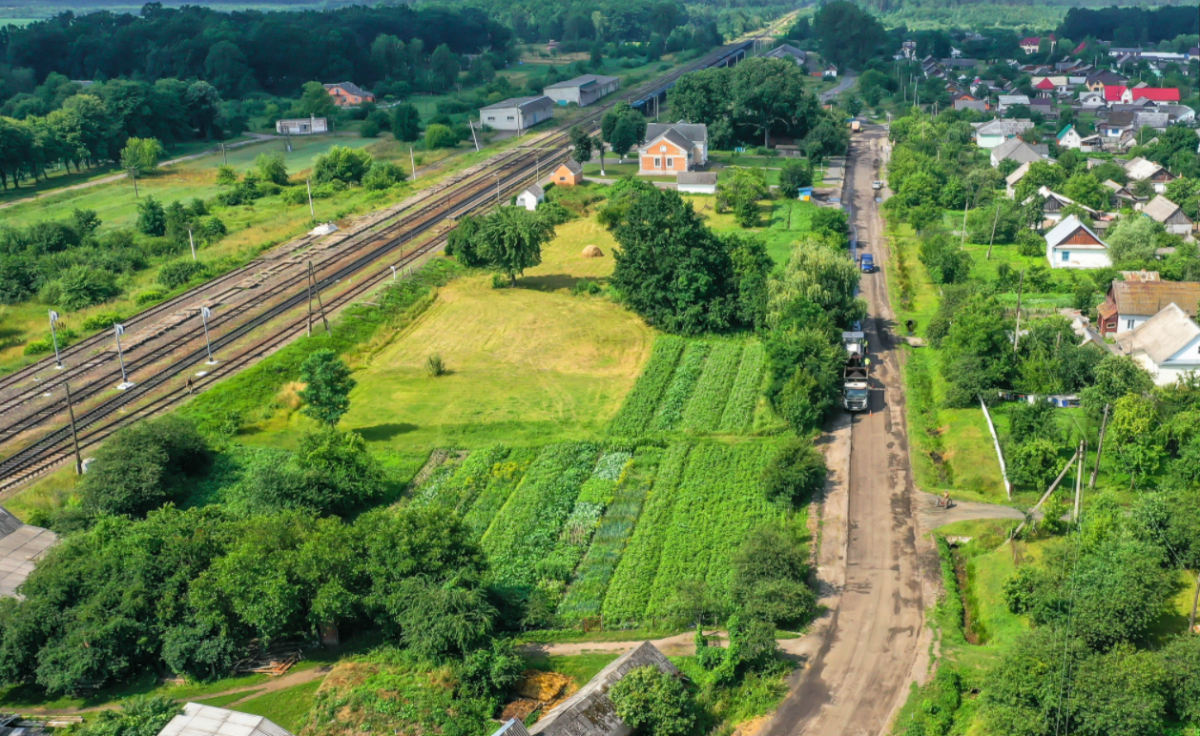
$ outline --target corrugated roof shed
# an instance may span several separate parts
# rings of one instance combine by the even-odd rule
[[[619,81],[617,77],[589,74],[548,85],[543,89],[548,89],[582,87],[600,84],[607,84],[615,81]]]
[[[631,670],[646,666],[655,666],[661,671],[678,675],[679,671],[662,653],[649,642],[644,643],[612,662],[576,693],[551,711],[529,730],[530,734],[545,734],[549,736],[625,736],[631,729],[617,717],[614,704],[607,695],[608,690]]]
[[[15,597],[17,588],[25,581],[34,568],[37,560],[45,554],[47,550],[57,542],[57,536],[51,531],[38,527],[24,524],[5,509],[0,506],[0,597]]]
[[[176,716],[159,732],[159,736],[293,736],[289,731],[263,717],[191,702],[185,705],[182,714]]]
[[[705,124],[692,124],[680,122],[672,124],[651,123],[647,125],[645,140],[648,141],[652,140],[668,130],[673,130],[689,141],[696,143],[707,141],[707,129]]]
[[[1200,328],[1178,305],[1171,303],[1134,330],[1116,335],[1118,344],[1127,355],[1144,352],[1156,365],[1160,365],[1185,348],[1200,334]]]
[[[1180,209],[1179,206],[1162,195],[1158,195],[1143,207],[1142,213],[1161,223],[1165,223],[1176,211]]]

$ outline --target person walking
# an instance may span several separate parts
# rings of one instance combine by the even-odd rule
[[[186,390],[189,395],[194,393],[193,379],[190,376],[186,381]]]

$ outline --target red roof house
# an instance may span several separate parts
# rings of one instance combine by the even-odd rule
[[[1055,89],[1055,85],[1052,83],[1048,77],[1043,79],[1035,85],[1035,89],[1042,90],[1051,90]]]
[[[1178,88],[1161,88],[1143,87],[1130,90],[1131,94],[1131,99],[1134,101],[1145,98],[1157,103],[1179,103],[1180,99],[1180,92]]]
[[[1106,102],[1120,102],[1123,96],[1127,91],[1127,86],[1123,85],[1106,85],[1104,88],[1104,98]]]
[[[1076,55],[1081,53],[1082,51],[1086,49],[1087,45],[1086,40],[1077,46],[1072,53],[1072,55]]]

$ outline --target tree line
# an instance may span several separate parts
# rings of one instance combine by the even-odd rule
[[[389,72],[372,52],[377,37],[401,38],[423,66],[427,54],[444,45],[455,55],[491,50],[502,54],[511,43],[511,31],[475,7],[354,6],[324,11],[237,11],[228,13],[201,6],[166,8],[160,3],[147,3],[138,15],[100,11],[78,17],[70,12],[20,28],[9,26],[0,33],[0,51],[12,69],[28,68],[37,81],[56,71],[78,80],[98,80],[125,77],[154,81],[167,78],[208,80],[231,97],[258,91],[281,95],[294,94],[304,82],[316,79],[325,82],[353,81],[364,86],[385,78]]]
[[[1195,13],[1195,8],[1187,5],[1166,5],[1154,8],[1134,7],[1119,7],[1097,8],[1073,7],[1068,10],[1057,31],[1059,37],[1081,39],[1089,37],[1112,42],[1117,46],[1135,46],[1158,43],[1171,40],[1181,35],[1200,36],[1200,14]]]

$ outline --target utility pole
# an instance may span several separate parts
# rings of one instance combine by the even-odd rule
[[[998,221],[998,216],[1000,205],[1000,201],[998,197],[993,226],[989,242],[989,248],[985,260],[990,260],[991,255],[994,242],[994,237]]]
[[[306,178],[306,184],[308,196],[308,201],[310,208],[310,216],[312,221],[315,222],[315,210],[313,200],[311,183],[311,179]]]
[[[1079,446],[1079,457],[1076,476],[1076,490],[1072,517],[1072,521],[1078,522],[1081,511],[1081,501],[1083,484],[1082,480],[1084,472],[1084,458],[1086,451],[1086,440],[1081,439]]]
[[[1110,405],[1106,404],[1104,410],[1098,443],[1097,455],[1094,467],[1089,482],[1089,490],[1094,489],[1096,483],[1101,457],[1103,446],[1103,442],[1105,434]]]
[[[76,449],[76,475],[83,475],[83,457],[79,455],[79,435],[74,424],[74,408],[71,404],[71,384],[64,381],[61,386],[67,390],[67,414],[71,414],[71,439]],[[1195,615],[1195,611],[1193,611],[1193,616]]]
[[[190,226],[188,227],[190,250],[191,248],[191,254],[193,258],[193,261],[197,261],[197,256],[194,241],[193,230]]]
[[[312,288],[315,293],[320,311],[322,321],[327,333],[331,333],[331,329],[329,325],[324,307],[322,298],[319,291],[319,286],[317,280],[316,272],[311,260],[308,265],[309,269],[309,274],[312,284]]]
[[[52,340],[54,348],[56,360],[56,369],[62,369],[63,367],[60,356],[59,348],[57,344],[56,331],[56,324],[59,319],[59,314],[53,310],[49,310],[49,316],[50,326],[52,334]]]
[[[415,162],[415,158],[411,144],[410,147],[410,155],[411,175],[414,181],[417,177],[417,172]]]
[[[393,277],[393,281],[397,281],[397,270],[395,266],[391,265],[389,267],[391,271]]]
[[[311,275],[311,270],[306,275],[307,301],[307,336],[312,337],[313,310],[312,308],[313,296],[313,287]]]
[[[1013,342],[1014,348],[1014,352],[1017,352],[1019,341],[1020,319],[1021,315],[1020,309],[1023,287],[1023,282],[1025,274],[1023,269],[1020,275],[1016,313],[1016,326],[1014,332],[1014,338]]]
[[[207,322],[211,315],[211,310],[206,306],[201,306],[200,312],[205,339],[208,358],[207,365],[215,365],[218,361],[213,357],[208,329],[207,328]]]
[[[220,143],[223,160],[223,165],[228,165],[227,156],[226,146],[224,142]]]
[[[497,206],[500,206],[501,202],[501,191],[499,173],[494,173],[492,174],[496,179],[496,183],[497,187],[496,190],[497,202]]]
[[[468,122],[471,130],[474,143],[477,152],[481,151],[480,150],[480,146],[478,141],[473,123],[473,121],[469,117]]]
[[[114,326],[114,332],[120,367],[122,375],[122,382],[117,388],[120,390],[125,390],[134,386],[135,384],[129,381],[123,359],[122,349],[119,337],[126,331],[122,324],[116,323]]]

